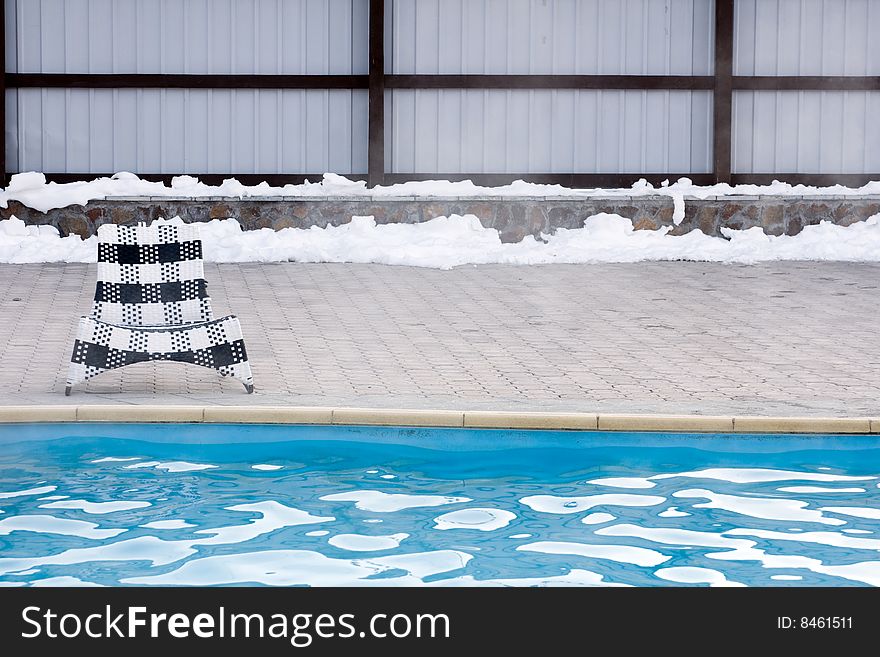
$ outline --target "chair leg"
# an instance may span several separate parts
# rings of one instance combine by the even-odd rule
[[[72,387],[73,386],[67,385],[65,389],[65,396],[70,396]]]
[[[255,389],[253,384],[244,384],[246,390],[248,394],[253,394],[254,390]]]

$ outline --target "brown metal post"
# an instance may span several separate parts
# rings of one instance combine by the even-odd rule
[[[368,183],[370,187],[383,184],[385,163],[384,162],[384,125],[385,121],[384,110],[385,77],[384,62],[384,42],[385,0],[370,0],[369,7],[369,84],[368,137]]]
[[[731,170],[732,94],[734,17],[734,0],[715,0],[715,33],[714,84],[713,149],[713,167],[714,179],[716,183],[730,182]]]

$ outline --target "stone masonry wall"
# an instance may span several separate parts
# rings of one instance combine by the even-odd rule
[[[246,230],[337,225],[349,222],[352,216],[372,215],[378,223],[415,223],[453,214],[472,214],[478,216],[484,226],[497,229],[503,242],[517,242],[527,235],[538,237],[559,228],[580,228],[587,217],[603,212],[619,214],[632,220],[637,230],[654,229],[672,225],[673,201],[667,196],[643,196],[639,197],[574,198],[568,197],[464,198],[314,198],[294,197],[250,199],[209,197],[200,199],[184,199],[163,197],[121,198],[93,201],[84,206],[73,205],[43,213],[13,201],[0,214],[4,220],[13,214],[29,224],[53,225],[64,235],[92,236],[103,223],[131,224],[151,221],[157,218],[180,216],[187,222],[202,222],[220,218],[236,218]],[[758,226],[771,235],[796,235],[806,226],[825,220],[841,225],[848,225],[880,213],[880,196],[844,197],[764,197],[728,196],[703,200],[685,199],[685,220],[671,232],[677,236],[698,228],[708,235],[719,236],[721,227],[743,229]]]

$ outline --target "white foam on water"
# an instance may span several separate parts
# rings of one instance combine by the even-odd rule
[[[844,533],[855,534],[871,534],[874,533],[868,530],[852,529],[844,529],[840,530]]]
[[[573,569],[564,575],[539,576],[524,578],[504,578],[476,579],[471,575],[435,580],[424,585],[433,587],[455,587],[459,586],[470,587],[628,587],[632,585],[606,581],[603,575],[591,571],[580,569]]]
[[[771,580],[790,581],[799,581],[803,580],[803,576],[797,575],[771,575],[770,578]]]
[[[421,578],[465,567],[471,556],[466,553],[450,550],[375,558],[340,559],[328,557],[318,552],[305,550],[270,550],[260,552],[257,560],[252,553],[211,556],[188,561],[175,570],[166,574],[125,578],[120,581],[124,584],[153,585],[195,585],[199,586],[250,583],[280,586],[412,586],[423,583]],[[404,570],[408,575],[370,579],[392,570]]]
[[[157,461],[147,461],[125,466],[123,467],[126,469],[154,468],[158,470],[164,470],[171,473],[176,473],[198,471],[217,468],[219,466],[208,464],[199,464],[182,461],[163,462]]]
[[[764,568],[777,569],[806,569],[816,573],[857,581],[880,587],[880,561],[871,561],[842,565],[826,565],[821,560],[808,556],[789,554],[769,554],[755,547],[756,543],[749,541],[744,542],[750,545],[725,552],[706,554],[707,558],[730,561],[759,561]],[[765,530],[739,528],[726,531],[727,535],[744,535],[773,540],[813,543],[877,551],[880,541],[854,538],[831,532],[807,532],[795,534]]]
[[[67,499],[71,496],[63,495],[53,495],[51,496],[47,496],[38,498],[39,501],[43,501],[60,500]]]
[[[399,547],[400,543],[410,536],[406,532],[388,535],[337,534],[328,539],[328,543],[333,546],[343,550],[363,552],[387,550]]]
[[[747,536],[777,541],[792,541],[800,543],[809,543],[848,548],[880,551],[880,539],[874,539],[858,538],[835,532],[822,531],[802,532],[794,534],[770,530],[747,528],[735,528],[726,531],[725,534],[737,536]]]
[[[588,514],[580,520],[583,524],[590,525],[600,524],[612,521],[616,518],[612,514],[601,512]]]
[[[821,507],[821,511],[861,518],[872,519],[876,519],[880,520],[880,509],[868,507]]]
[[[472,558],[470,554],[457,550],[439,550],[426,552],[394,555],[370,558],[368,563],[380,565],[384,568],[404,570],[414,577],[420,579],[464,568]]]
[[[829,575],[860,582],[876,587],[880,586],[880,561],[868,561],[841,565],[831,565],[823,566],[813,569],[817,572]]]
[[[181,461],[175,461],[173,462],[161,463],[155,466],[157,470],[159,469],[174,473],[196,471],[216,468],[219,466],[207,464],[198,464]]]
[[[226,510],[260,514],[259,518],[253,519],[247,524],[197,530],[196,534],[211,534],[211,538],[198,541],[198,544],[224,544],[245,542],[257,537],[285,527],[328,522],[335,520],[332,516],[323,517],[314,515],[302,510],[286,506],[275,501],[270,500],[256,503],[243,504],[227,507]]]
[[[181,519],[171,519],[167,520],[163,520],[150,522],[140,525],[141,528],[165,530],[183,529],[188,528],[195,527],[196,525],[187,522]]]
[[[94,464],[108,462],[126,462],[140,460],[140,457],[105,457],[94,460],[90,462]]]
[[[464,568],[472,557],[465,552],[450,550],[358,559],[332,559],[317,552],[301,550],[271,550],[248,553],[205,557],[186,562],[170,573],[121,579],[121,584],[166,585],[214,585],[244,583],[280,585],[342,586],[346,585],[403,586],[423,585],[422,578]],[[100,561],[149,561],[153,567],[166,565],[193,555],[200,541],[167,541],[151,536],[144,536],[102,546],[68,550],[59,554],[40,557],[0,559],[0,573],[18,572],[39,566],[52,565],[70,565]],[[614,585],[587,571],[572,571],[566,575],[517,579],[477,580],[465,577],[429,582],[431,586],[473,585],[478,586]],[[402,570],[410,574],[404,576],[367,579],[391,570]]]
[[[326,501],[344,501],[355,502],[355,507],[362,510],[380,513],[394,512],[413,508],[430,507],[469,502],[470,498],[462,497],[429,495],[391,494],[374,490],[361,490],[327,495],[319,499]]]
[[[522,533],[518,534],[511,535],[507,538],[514,539],[520,539],[529,538],[533,536],[532,534],[526,533]]]
[[[35,580],[30,583],[30,587],[102,587],[103,585],[82,580],[78,578],[70,576],[59,576]]]
[[[534,510],[543,513],[565,514],[578,513],[599,506],[615,506],[638,507],[655,506],[666,501],[665,497],[634,494],[609,494],[572,497],[565,497],[550,495],[538,495],[523,497],[519,501]]]
[[[43,504],[38,508],[63,509],[67,509],[80,510],[86,513],[99,515],[121,511],[150,507],[151,503],[144,501],[120,501],[98,502],[91,502],[84,500],[65,500]]]
[[[470,508],[453,511],[434,518],[435,525],[434,529],[445,530],[466,529],[484,531],[492,531],[507,526],[516,518],[515,514],[507,510],[488,508]]]
[[[646,489],[656,487],[655,483],[646,478],[640,477],[605,477],[586,481],[587,484],[621,488],[638,489]]]
[[[238,540],[221,541],[216,538],[179,540],[170,541],[151,536],[143,536],[99,546],[69,550],[58,555],[52,555],[45,557],[36,557],[28,561],[24,559],[0,559],[0,572],[6,572],[3,568],[9,564],[15,565],[19,561],[27,564],[19,567],[31,567],[45,565],[67,565],[85,563],[92,561],[150,561],[153,566],[164,565],[188,557],[196,552],[195,546],[236,543]],[[224,538],[238,539],[236,535],[224,536]],[[224,529],[238,529],[233,527]]]
[[[540,541],[518,546],[515,550],[548,554],[581,556],[643,566],[655,566],[667,561],[671,558],[657,551],[645,548],[610,544],[589,544],[559,541]]]
[[[72,536],[93,540],[100,540],[114,537],[125,532],[125,529],[100,529],[97,524],[81,520],[58,518],[48,515],[21,515],[0,519],[0,535],[7,535],[17,531]]]
[[[51,486],[45,486],[15,491],[4,492],[0,492],[0,499],[8,499],[25,496],[38,495],[55,491],[57,487],[53,485]]]
[[[673,506],[657,514],[661,517],[684,517],[689,516],[692,514],[682,511],[678,510],[678,507]]]
[[[70,549],[57,554],[30,557],[0,558],[0,574],[49,565],[70,565],[102,561],[148,561],[154,566],[169,564],[192,555],[197,551],[193,547],[198,541],[168,541],[149,535],[118,541],[113,543],[91,547]]]
[[[284,467],[280,465],[264,464],[257,464],[251,466],[252,469],[262,471],[274,471],[279,470]]]
[[[673,493],[673,497],[680,498],[707,498],[709,502],[694,504],[693,508],[707,508],[720,509],[755,518],[786,521],[811,522],[833,525],[847,524],[843,520],[825,517],[821,511],[807,508],[809,504],[801,501],[777,498],[766,498],[746,497],[723,494],[704,489],[688,489]]]
[[[747,586],[742,583],[728,580],[724,574],[716,570],[700,567],[671,567],[667,568],[659,569],[653,573],[658,577],[665,580],[679,583],[694,584],[707,584],[711,587],[742,587]]]
[[[810,494],[839,493],[861,493],[866,492],[866,489],[856,487],[842,488],[838,488],[815,486],[792,486],[788,487],[781,487],[776,490],[784,492]]]
[[[339,586],[356,584],[368,577],[379,574],[388,569],[377,565],[344,559],[334,559],[314,551],[302,550],[269,550],[260,552],[258,559],[251,553],[211,556],[190,560],[175,570],[165,574],[140,576],[121,579],[121,584],[150,585],[180,585],[203,586],[248,583],[281,586],[305,585],[312,586]]]
[[[755,545],[754,541],[730,538],[716,533],[674,528],[658,528],[625,524],[618,524],[598,529],[595,533],[604,536],[627,537],[637,538],[661,544],[681,546],[694,546],[718,548],[741,549],[749,548]]]
[[[718,553],[710,553],[705,556],[711,559],[730,561],[758,561],[764,568],[777,569],[805,569],[818,572],[818,568],[822,567],[822,560],[802,555],[790,554],[768,554],[762,549],[755,547],[758,543],[747,541],[751,546]]]
[[[305,536],[314,537],[319,537],[328,535],[330,532],[326,530],[316,530],[310,531],[305,533]]]
[[[731,483],[755,483],[779,481],[796,480],[829,482],[840,481],[863,481],[875,479],[875,476],[852,476],[818,473],[756,468],[709,468],[704,470],[655,475],[650,479],[659,480],[679,477],[722,480]]]
[[[762,536],[761,530],[737,529],[725,531],[724,535],[691,530],[643,527],[632,525],[613,525],[596,531],[597,534],[610,536],[633,537],[668,545],[723,548],[725,552],[709,553],[704,556],[711,559],[730,561],[758,561],[764,568],[781,569],[807,569],[815,572],[836,575],[853,579],[857,576],[870,577],[863,572],[870,567],[852,569],[845,575],[828,570],[819,559],[800,555],[767,554],[764,550],[756,548],[757,542],[748,539],[731,537],[728,535],[744,535],[774,539],[783,538],[794,541],[808,535],[808,533],[793,535],[771,532]],[[830,536],[841,536],[831,533],[825,533]]]
[[[380,478],[388,480],[397,478],[396,477],[396,475],[388,474],[382,474],[384,475],[380,475]]]

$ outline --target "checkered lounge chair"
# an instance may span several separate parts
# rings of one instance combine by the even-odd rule
[[[70,365],[65,394],[69,396],[72,386],[109,370],[147,361],[172,361],[189,363],[215,369],[223,376],[231,376],[242,382],[248,393],[254,392],[253,379],[239,322],[235,315],[214,319],[205,279],[199,228],[193,225],[125,226],[106,224],[99,228],[97,285],[91,314],[80,319]]]

